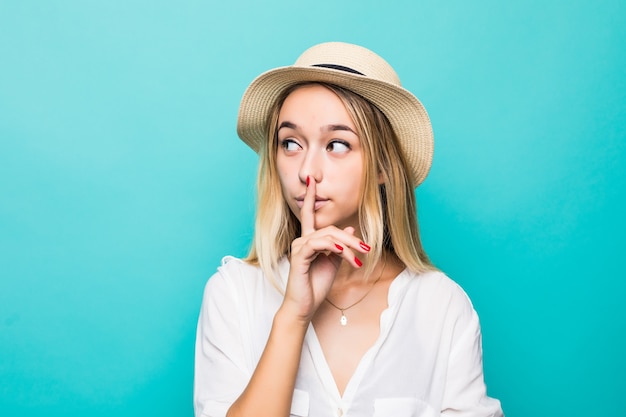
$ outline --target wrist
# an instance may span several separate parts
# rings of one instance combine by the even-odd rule
[[[306,331],[311,320],[311,318],[301,316],[298,312],[297,309],[291,308],[287,302],[283,302],[283,303],[278,310],[275,315],[274,320],[274,324],[279,326],[288,328],[291,330],[296,330],[300,329]]]

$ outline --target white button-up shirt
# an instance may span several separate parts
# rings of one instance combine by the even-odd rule
[[[380,316],[380,334],[374,345],[365,353],[346,387],[344,394],[340,395],[312,324],[306,333],[291,408],[291,416],[329,417],[409,417],[459,416],[468,417],[498,417],[503,415],[499,401],[487,396],[483,377],[481,336],[478,318],[467,295],[457,284],[440,272],[416,274],[404,269],[391,283],[388,295],[388,307]],[[195,365],[194,408],[197,417],[222,417],[248,384],[267,342],[274,316],[282,301],[282,295],[263,274],[259,268],[228,256],[206,286],[197,331]],[[284,259],[280,265],[281,278],[285,284],[290,266]]]

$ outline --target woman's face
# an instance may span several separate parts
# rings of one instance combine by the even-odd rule
[[[283,193],[291,210],[298,219],[306,190],[306,176],[316,183],[315,228],[320,228],[331,225],[341,228],[352,226],[359,230],[358,217],[359,196],[363,174],[363,152],[355,125],[348,114],[341,100],[331,91],[320,85],[310,85],[298,88],[287,97],[279,113],[278,122],[278,147],[276,159],[277,169]]]

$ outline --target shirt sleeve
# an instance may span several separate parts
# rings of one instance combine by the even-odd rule
[[[197,329],[195,352],[194,387],[194,409],[196,417],[224,417],[232,403],[236,400],[244,389],[250,378],[250,372],[246,364],[244,346],[242,338],[240,314],[240,298],[231,279],[226,274],[221,267],[217,273],[210,278],[205,287]]]
[[[478,315],[473,308],[469,299],[465,296],[466,306],[465,311],[455,323],[452,344],[448,364],[448,371],[442,407],[442,416],[467,417],[504,417],[499,400],[487,396],[483,370],[481,333]]]

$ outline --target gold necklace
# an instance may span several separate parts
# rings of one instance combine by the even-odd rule
[[[339,307],[333,303],[327,298],[324,299],[333,307],[341,311],[340,323],[343,327],[347,325],[347,316],[345,315],[345,311],[353,307],[358,304],[366,298],[373,289],[376,284],[380,281],[384,272],[386,265],[386,258],[380,274],[366,293],[358,300],[354,303],[344,308]]]

